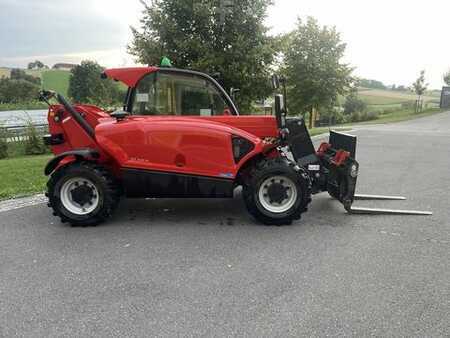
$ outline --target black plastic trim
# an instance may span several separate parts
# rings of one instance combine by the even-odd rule
[[[288,144],[294,158],[296,162],[299,162],[303,165],[311,163],[314,159],[316,152],[309,133],[306,127],[305,122],[302,117],[296,117],[292,118],[288,118],[286,121],[286,126],[289,131],[288,138]]]
[[[240,162],[242,159],[244,157],[253,150],[255,146],[254,143],[245,138],[234,135],[232,137],[232,144],[233,156],[236,164]],[[238,153],[235,152],[235,147],[238,147]]]
[[[356,152],[357,138],[356,136],[338,132],[331,130],[330,133],[329,142],[334,149],[339,150],[343,150],[348,151],[353,159],[356,159]]]
[[[192,175],[169,172],[163,172],[129,168],[121,168],[123,188],[124,186],[125,195],[130,198],[232,198],[235,185],[233,179],[218,178],[196,175]]]
[[[56,168],[62,159],[63,160],[65,157],[70,156],[74,156],[78,159],[91,159],[89,158],[95,159],[99,158],[100,155],[98,151],[93,149],[76,149],[78,150],[74,150],[62,153],[56,156],[49,161],[46,166],[44,172],[46,176],[50,175]]]
[[[45,145],[50,146],[63,144],[65,142],[64,137],[65,136],[61,133],[57,134],[48,134],[43,136],[43,140]]]

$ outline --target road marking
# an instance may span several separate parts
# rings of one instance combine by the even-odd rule
[[[15,199],[8,200],[0,202],[0,213],[12,210],[23,208],[40,204],[47,202],[47,198],[43,194],[39,194],[33,196]]]

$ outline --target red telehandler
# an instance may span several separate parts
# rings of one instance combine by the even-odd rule
[[[50,176],[47,186],[48,204],[62,221],[79,226],[97,225],[110,217],[123,195],[129,198],[232,198],[234,189],[239,186],[243,187],[242,195],[249,213],[262,223],[270,225],[290,224],[306,212],[312,195],[325,191],[341,202],[349,213],[385,213],[430,214],[424,212],[353,208],[352,203],[359,198],[396,199],[386,196],[367,196],[354,195],[359,166],[355,159],[357,137],[331,131],[329,142],[323,143],[315,150],[303,118],[286,118],[285,103],[282,95],[275,95],[275,116],[240,116],[236,105],[216,80],[204,73],[164,67],[140,67],[106,70],[102,76],[120,81],[128,87],[123,110],[109,114],[93,105],[71,105],[62,95],[49,91],[41,91],[40,99],[49,103],[48,120],[50,134],[43,138],[56,156],[46,165],[45,174]],[[278,78],[274,76],[274,87],[279,88]],[[57,104],[50,104],[51,99],[56,99]]]

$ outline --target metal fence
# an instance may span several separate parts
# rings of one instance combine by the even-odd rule
[[[7,138],[7,142],[18,142],[26,140],[28,137],[27,128],[29,128],[29,126],[25,125],[16,125],[14,126],[10,126],[2,127],[5,129]],[[48,125],[46,124],[34,124],[33,127],[38,135],[43,135],[47,133],[48,133]]]

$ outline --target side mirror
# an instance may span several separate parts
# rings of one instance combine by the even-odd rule
[[[234,88],[230,88],[230,97],[231,97],[234,102],[235,100],[237,95],[240,91],[240,89]]]
[[[274,74],[271,79],[272,85],[273,90],[276,90],[280,88],[280,77],[278,75]]]
[[[286,128],[286,112],[284,103],[284,99],[283,95],[279,94],[275,95],[275,114],[277,122],[278,128],[282,129]]]

